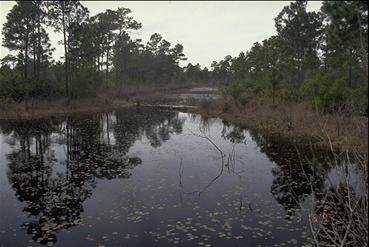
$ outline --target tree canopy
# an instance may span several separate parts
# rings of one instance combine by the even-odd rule
[[[13,53],[2,58],[0,72],[0,94],[5,97],[12,97],[18,101],[30,96],[34,97],[57,96],[76,97],[91,96],[110,90],[125,90],[129,88],[152,87],[190,83],[208,83],[226,86],[236,83],[246,90],[258,94],[271,95],[273,99],[285,95],[296,100],[308,100],[317,101],[306,91],[314,80],[315,89],[321,92],[323,87],[334,87],[339,80],[343,82],[343,93],[341,105],[354,106],[359,109],[367,108],[368,68],[368,3],[364,1],[324,1],[319,12],[307,11],[308,1],[294,1],[284,7],[275,18],[276,34],[264,40],[255,42],[251,48],[234,57],[228,55],[219,61],[213,61],[209,68],[190,63],[181,67],[186,58],[183,45],[172,43],[158,33],[153,33],[146,44],[140,39],[133,39],[131,35],[142,28],[142,23],[134,19],[130,9],[122,7],[115,10],[108,9],[91,17],[87,8],[79,1],[17,1],[7,16],[2,33],[3,45]],[[50,29],[63,34],[64,58],[60,61],[51,60],[54,48],[50,44],[48,32]],[[245,95],[245,93],[236,93],[233,95]]]

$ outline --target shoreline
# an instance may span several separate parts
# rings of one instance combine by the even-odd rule
[[[127,100],[109,99],[101,97],[93,97],[95,98],[77,99],[73,99],[67,104],[65,99],[49,100],[38,100],[33,103],[36,104],[27,111],[25,105],[31,103],[29,102],[27,103],[23,102],[20,104],[9,104],[4,107],[10,107],[6,109],[0,109],[0,120],[22,120],[43,119],[48,118],[68,116],[78,114],[84,114],[105,111],[115,110],[134,107],[135,106],[134,102]]]
[[[367,159],[368,153],[368,118],[359,116],[345,116],[317,113],[307,108],[306,105],[294,105],[282,104],[276,107],[272,104],[270,99],[259,99],[252,102],[241,110],[237,109],[233,102],[225,101],[220,102],[218,108],[205,110],[200,108],[194,111],[194,112],[203,114],[208,117],[218,117],[230,123],[243,128],[251,129],[262,132],[271,137],[276,137],[300,146],[304,146],[333,151],[339,153],[347,152],[362,155]],[[232,112],[222,109],[224,105],[230,106]]]
[[[368,152],[368,117],[350,116],[343,118],[337,115],[319,114],[307,109],[303,106],[299,105],[295,106],[287,105],[272,106],[269,99],[260,99],[241,109],[236,106],[234,102],[223,100],[210,101],[207,105],[185,106],[167,105],[150,105],[143,101],[138,105],[131,100],[125,99],[109,99],[105,97],[94,97],[96,98],[74,99],[67,106],[65,99],[51,100],[43,100],[36,102],[35,107],[26,111],[24,102],[21,104],[12,104],[9,109],[4,110],[0,108],[0,120],[24,120],[39,119],[59,117],[131,108],[147,108],[163,110],[180,111],[202,114],[207,117],[221,118],[225,121],[243,128],[255,129],[273,137],[277,137],[295,144],[300,145],[312,146],[315,148],[338,151],[342,152],[345,151],[355,152],[367,156]]]

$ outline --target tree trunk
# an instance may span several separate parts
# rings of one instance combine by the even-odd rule
[[[26,29],[25,46],[25,56],[24,73],[24,78],[27,79],[28,77],[28,49],[29,43],[28,45],[29,41],[29,26],[28,24]]]
[[[37,31],[38,35],[37,40],[38,45],[37,58],[37,74],[36,76],[37,80],[40,80],[40,76],[41,52],[42,54],[41,45],[41,30],[40,9],[38,9],[37,22]],[[39,2],[36,3],[40,4]],[[39,6],[38,6],[39,8],[41,7]]]
[[[350,89],[352,86],[352,49],[350,49],[349,54],[349,61],[348,76],[348,85]]]
[[[298,53],[298,84],[299,82],[298,86],[301,82],[302,84],[303,78],[303,62],[304,52],[302,48]]]
[[[109,67],[109,47],[107,48],[106,63],[106,88],[108,88],[108,75],[109,69],[108,71]]]
[[[32,31],[33,37],[32,41],[33,45],[33,78],[36,78],[36,44],[37,46],[36,41],[35,35],[35,31],[34,27]]]
[[[28,77],[28,58],[29,40],[29,25],[27,24],[26,30],[25,47],[25,56],[24,73],[24,77],[27,81]],[[25,101],[25,111],[28,112],[28,103],[27,101],[29,96],[29,92],[30,91],[26,90]]]
[[[102,51],[100,59],[100,64],[99,65],[100,67],[99,72],[100,70],[103,74],[103,62],[104,64],[103,60],[104,56],[104,52]]]
[[[68,77],[69,87],[69,97],[73,96],[72,95],[72,75],[73,67],[71,65],[71,59],[69,45],[69,38],[67,38],[67,42],[68,46],[67,44],[68,56],[68,71],[69,79]]]
[[[69,87],[69,98],[71,98],[72,94],[72,72],[70,50],[70,41],[69,37],[71,32],[70,32],[69,28],[68,31],[67,42],[68,60],[68,73],[69,79],[68,77]],[[67,18],[68,28],[71,26],[70,23],[70,14],[71,13],[67,12]]]
[[[108,147],[110,151],[110,142],[109,127],[109,115],[110,114],[106,113],[106,122],[107,136]]]
[[[118,78],[118,71],[117,66],[114,66],[115,70],[115,81],[117,84]]]
[[[65,61],[64,67],[65,71],[65,94],[68,98],[69,96],[69,91],[68,74],[68,59],[67,42],[66,35],[65,18],[65,10],[64,6],[65,2],[63,0],[62,7],[62,16],[63,34],[64,45]]]
[[[324,50],[323,49],[324,53],[324,72],[327,72],[328,66],[328,51]]]
[[[38,82],[34,80],[36,77],[36,48],[37,42],[36,44],[35,28],[32,28],[32,32],[33,38],[32,37],[33,49],[33,75],[32,77],[33,79],[32,83],[35,89],[36,85],[37,87]],[[33,109],[34,105],[34,93],[31,98],[31,106]],[[33,27],[35,24],[35,22],[33,22]]]
[[[100,73],[100,56],[98,53],[97,58],[97,75],[99,79]]]

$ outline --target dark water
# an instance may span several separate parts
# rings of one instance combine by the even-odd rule
[[[308,151],[299,152],[291,145],[275,141],[259,133],[229,125],[220,119],[207,119],[198,115],[174,112],[126,111],[104,113],[59,119],[32,121],[0,121],[0,246],[29,246],[53,244],[59,246],[261,246],[299,246],[310,243],[308,216],[316,210],[310,198],[311,190],[307,177],[311,179],[315,188],[322,191],[340,182],[342,165],[331,165],[326,154]],[[360,171],[350,167],[350,182],[356,191],[365,190]]]

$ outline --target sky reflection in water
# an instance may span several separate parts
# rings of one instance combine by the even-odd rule
[[[301,204],[314,209],[309,200],[311,189],[303,171],[313,178],[314,187],[323,190],[327,187],[327,176],[339,180],[335,174],[337,167],[329,166],[325,155],[317,153],[314,160],[310,151],[298,154],[293,146],[273,140],[259,133],[229,125],[220,119],[208,119],[195,114],[172,112],[135,111],[128,110],[111,113],[102,113],[62,119],[29,121],[0,121],[0,246],[16,246],[54,244],[58,246],[148,246],[186,246],[190,245],[209,246],[247,246],[300,245],[307,240],[308,230],[307,215],[299,209]],[[356,187],[360,187],[360,181],[365,181],[355,169],[350,169]]]

